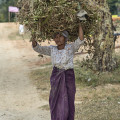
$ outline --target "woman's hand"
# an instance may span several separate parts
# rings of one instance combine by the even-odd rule
[[[35,47],[37,46],[37,43],[35,39],[35,35],[32,35],[31,39],[32,43],[32,46]]]

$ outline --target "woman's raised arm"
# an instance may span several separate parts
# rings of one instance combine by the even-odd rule
[[[83,30],[80,22],[79,24],[79,36],[80,40],[84,40],[84,35]]]
[[[79,24],[79,35],[77,40],[74,40],[76,41],[72,43],[74,53],[75,51],[76,53],[79,49],[81,45],[83,45],[85,40],[84,39],[84,35],[82,27],[80,23]]]

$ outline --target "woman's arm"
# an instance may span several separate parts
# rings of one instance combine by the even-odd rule
[[[36,42],[34,38],[32,38],[32,46],[33,50],[39,53],[46,55],[51,56],[51,46],[41,46]]]
[[[77,40],[74,40],[76,41],[72,43],[73,48],[73,52],[77,52],[79,49],[82,44],[83,46],[85,39],[84,41],[84,36],[82,27],[80,23],[79,24],[79,35]]]
[[[79,36],[80,40],[84,40],[84,37],[83,30],[80,22],[79,24]]]

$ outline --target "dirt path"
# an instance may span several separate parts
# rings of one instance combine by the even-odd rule
[[[28,41],[24,42],[22,41],[24,40],[13,41],[9,40],[7,36],[13,32],[16,28],[16,25],[12,23],[11,24],[3,23],[4,24],[0,24],[0,38],[1,36],[0,43],[0,120],[50,120],[50,115],[49,111],[41,110],[40,107],[44,105],[48,104],[48,101],[42,100],[42,97],[40,100],[36,89],[32,84],[28,77],[28,74],[32,68],[36,68],[36,66],[41,64],[41,63],[36,61],[39,61],[46,62],[46,59],[42,59],[38,57],[36,53],[32,50],[31,45]],[[36,65],[32,63],[37,63],[37,65]]]

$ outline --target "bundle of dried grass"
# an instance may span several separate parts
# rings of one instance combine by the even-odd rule
[[[38,40],[39,41],[43,41],[47,39],[50,40],[55,32],[66,30],[69,32],[70,36],[70,41],[74,41],[77,38],[78,34],[78,26],[79,20],[76,16],[76,15],[80,10],[81,9],[85,9],[89,15],[85,17],[88,19],[86,21],[82,21],[83,30],[84,30],[85,37],[89,39],[90,37],[90,36],[94,35],[94,32],[98,23],[99,17],[99,16],[97,13],[97,7],[93,8],[89,5],[87,5],[87,0],[45,0],[27,0],[29,1],[23,0],[19,0],[18,3],[18,7],[20,8],[20,12],[18,16],[19,20],[20,23],[24,24],[31,33],[32,36],[34,34]]]

